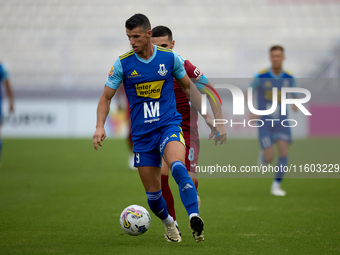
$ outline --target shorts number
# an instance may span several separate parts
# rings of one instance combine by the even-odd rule
[[[136,163],[140,163],[140,157],[139,153],[135,153]]]
[[[194,148],[190,148],[189,151],[188,157],[189,161],[193,161],[194,159]]]

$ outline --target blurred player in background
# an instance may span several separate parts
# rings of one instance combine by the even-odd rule
[[[296,87],[296,83],[293,75],[283,69],[282,64],[285,58],[284,53],[284,47],[277,45],[271,47],[269,51],[271,64],[271,67],[265,69],[259,72],[255,77],[251,85],[254,92],[257,91],[257,96],[258,110],[266,110],[271,108],[272,104],[272,88],[277,88],[278,92],[278,106],[274,113],[270,115],[260,116],[264,123],[264,125],[259,128],[259,139],[261,150],[259,156],[258,164],[263,165],[271,163],[274,158],[274,143],[276,143],[278,152],[278,159],[277,166],[287,166],[288,160],[288,150],[291,143],[291,132],[290,127],[283,127],[280,122],[288,117],[281,115],[281,88],[286,87]],[[271,194],[278,196],[285,196],[286,192],[280,188],[283,175],[283,171],[279,171],[276,175],[271,187]],[[297,112],[298,108],[293,104],[293,110]],[[265,119],[277,119],[277,121],[265,121]],[[260,117],[253,115],[252,118],[259,119]],[[295,93],[293,93],[293,97],[297,97]]]
[[[186,147],[186,153],[185,162],[186,168],[197,190],[198,187],[198,181],[196,177],[196,167],[198,160],[200,146],[197,123],[198,119],[198,112],[190,103],[183,90],[176,80],[174,80],[174,85],[177,111],[182,115],[182,122],[181,126],[183,131]],[[207,94],[208,99],[214,114],[215,119],[223,119],[221,106],[221,102],[217,93],[209,81],[199,69],[189,61],[180,56],[179,56],[183,64],[187,74],[202,94]],[[175,211],[173,196],[168,182],[169,176],[169,167],[163,159],[161,172],[162,192],[164,198],[167,203],[167,207],[170,215],[174,218],[175,222],[178,228]],[[152,29],[152,36],[151,41],[155,45],[170,49],[174,49],[175,42],[173,39],[172,32],[168,27],[162,26],[158,26]],[[217,128],[219,136],[215,138],[215,144],[220,140],[220,144],[226,143],[227,135],[224,125],[218,125]],[[201,202],[199,195],[197,195],[199,206]]]
[[[14,101],[13,94],[10,81],[9,80],[9,76],[7,71],[5,67],[0,60],[0,159],[1,161],[2,143],[1,129],[2,127],[2,84],[4,84],[9,102],[9,112],[13,112],[14,110]]]
[[[110,107],[111,100],[119,86],[123,82],[130,107],[131,131],[135,156],[135,163],[146,192],[148,203],[151,210],[162,221],[165,226],[167,240],[173,242],[181,242],[181,237],[173,219],[168,212],[166,202],[162,196],[161,183],[161,169],[162,157],[171,167],[172,174],[178,185],[181,198],[189,216],[190,227],[196,242],[204,241],[204,224],[199,215],[196,190],[194,184],[189,176],[185,166],[185,144],[180,126],[182,118],[176,110],[173,79],[176,78],[187,96],[197,109],[201,110],[201,100],[198,90],[191,83],[177,54],[171,50],[155,46],[151,42],[151,26],[147,17],[142,14],[135,14],[125,22],[126,31],[132,50],[120,56],[113,65],[98,104],[96,130],[93,137],[93,144],[96,151],[106,136],[104,126]],[[207,116],[203,116],[210,125],[213,131],[212,120]]]

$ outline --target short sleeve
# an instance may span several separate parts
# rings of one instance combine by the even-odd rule
[[[208,85],[209,80],[206,78],[204,74],[203,74],[199,80],[200,81],[198,81],[194,83],[196,86],[198,90],[204,89],[203,88],[207,83]]]
[[[123,71],[121,63],[119,57],[111,68],[110,73],[109,71],[108,77],[105,83],[105,85],[113,89],[118,89],[123,80]]]
[[[254,77],[254,78],[251,84],[250,83],[250,88],[251,86],[254,90],[254,91],[258,90],[258,89],[260,85],[260,78],[258,74],[257,73]]]
[[[193,65],[189,60],[187,60],[180,56],[181,59],[183,63],[184,61],[184,67],[189,78],[191,78],[191,79],[196,86],[198,90],[200,90],[206,85],[207,85],[209,81],[205,76],[200,70],[197,66]]]
[[[8,73],[5,66],[3,66],[5,65],[0,63],[0,71],[2,75],[1,75],[4,80],[8,79]]]
[[[174,58],[174,67],[172,75],[173,73],[174,78],[178,79],[182,79],[185,76],[186,72],[184,68],[184,64],[183,63],[176,52],[173,52]]]

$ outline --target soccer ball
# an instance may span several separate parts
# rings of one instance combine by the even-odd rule
[[[146,232],[150,226],[151,220],[151,218],[149,212],[143,207],[138,205],[133,205],[126,207],[123,211],[120,216],[120,223],[121,227],[124,231],[126,233],[130,235],[137,236],[142,234]]]

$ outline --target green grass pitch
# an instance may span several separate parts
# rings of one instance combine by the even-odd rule
[[[171,185],[175,199],[177,216],[183,239],[181,243],[167,243],[163,236],[164,228],[160,220],[155,217],[148,208],[145,193],[137,172],[129,171],[126,165],[128,152],[125,140],[106,140],[98,151],[93,150],[91,138],[87,140],[77,139],[4,139],[0,174],[0,254],[196,254],[340,254],[340,178],[320,179],[315,178],[305,179],[286,178],[282,184],[288,195],[284,197],[274,197],[269,195],[269,188],[272,180],[267,178],[200,178],[198,190],[202,200],[202,207],[200,213],[205,222],[205,242],[195,243],[188,226],[188,217],[180,201],[178,191],[172,178]],[[290,162],[303,163],[340,163],[339,157],[340,139],[311,139],[307,140],[296,140],[290,151]],[[151,227],[144,235],[136,237],[124,235],[119,224],[119,215],[124,208],[132,204],[139,204],[147,208],[151,214]],[[256,140],[229,140],[227,144],[229,152],[225,157],[226,161],[230,160],[239,165],[255,165],[256,157],[248,156],[252,152],[255,156],[259,148]]]

